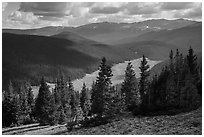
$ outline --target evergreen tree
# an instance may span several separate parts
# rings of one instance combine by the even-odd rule
[[[179,96],[177,91],[176,84],[172,75],[170,75],[167,80],[166,87],[166,91],[167,95],[166,93],[167,97],[167,106],[171,107],[175,107],[177,106],[179,102],[178,103],[179,99],[178,101]]]
[[[124,95],[125,101],[126,106],[127,110],[132,110],[133,108],[136,104],[136,99],[135,95],[136,97],[137,85],[137,81],[136,79],[134,70],[132,65],[131,62],[129,62],[126,68],[125,74],[125,78],[123,84],[122,82],[122,86],[121,90]]]
[[[9,126],[13,124],[15,124],[13,125],[19,124],[19,116],[20,108],[19,95],[16,93],[14,91],[13,85],[11,81],[9,81],[8,90],[9,91],[6,91],[4,95],[4,99],[2,103],[2,122],[3,126]]]
[[[192,75],[197,74],[197,58],[195,54],[194,56],[194,52],[192,48],[190,46],[190,49],[189,49],[187,57],[188,65],[190,69],[190,71]]]
[[[201,104],[201,100],[198,94],[196,86],[193,83],[193,77],[191,73],[190,74],[190,69],[189,72],[186,74],[185,79],[185,85],[182,87],[181,92],[180,107],[185,108],[192,109],[196,108]]]
[[[91,96],[89,91],[86,87],[85,83],[83,83],[83,86],[81,91],[80,104],[81,108],[83,112],[83,117],[86,118],[91,108],[91,103],[90,102]]]
[[[28,113],[31,119],[34,118],[34,105],[35,107],[34,95],[31,87],[29,87],[27,95],[28,99],[27,97],[28,108],[29,107]]]
[[[103,113],[106,112],[110,111],[109,105],[111,105],[107,102],[110,101],[109,98],[110,97],[109,93],[111,82],[112,72],[110,66],[109,67],[106,63],[106,59],[104,58],[103,58],[101,63],[99,67],[99,76],[97,78],[94,89],[92,89],[91,102],[92,100],[91,110],[92,114],[96,114],[99,117],[101,117],[106,114]]]
[[[173,57],[173,51],[171,49],[169,57],[170,59],[170,69],[172,74],[174,74],[174,69],[173,60],[174,62]]]
[[[173,59],[173,51],[171,49],[169,57],[172,62]]]
[[[31,119],[30,118],[29,112],[30,110],[28,102],[28,89],[27,85],[28,87],[27,83],[23,82],[21,82],[20,86],[19,84],[20,88],[19,94],[20,98],[20,102],[21,110],[19,113],[20,113],[20,123],[29,123]]]
[[[149,65],[146,63],[148,63],[144,55],[143,56],[140,67],[139,68],[141,72],[140,75],[139,87],[139,91],[141,98],[141,104],[142,102],[141,106],[144,107],[142,106],[146,105],[147,101],[146,103],[146,95],[148,91],[148,87],[149,83],[148,79],[149,73],[148,68],[149,70]]]
[[[61,106],[61,89],[62,89],[61,85],[61,81],[58,79],[57,80],[54,91],[55,104],[58,106]]]
[[[60,107],[59,111],[58,109],[59,115],[58,123],[61,124],[65,124],[67,120],[65,119],[67,119],[66,116],[65,112],[64,111],[63,107]]]
[[[77,107],[77,100],[76,93],[73,91],[71,95],[70,105],[71,107],[71,117],[72,121],[76,121],[77,109],[78,105]]]
[[[55,110],[54,105],[54,98],[49,90],[49,88],[44,79],[45,78],[42,78],[41,83],[39,90],[38,97],[37,95],[35,106],[35,112],[39,122],[41,123],[39,124],[52,124],[53,120],[54,108]]]
[[[72,121],[76,121],[77,110],[78,104],[77,96],[75,91],[74,90],[73,84],[72,83],[70,79],[69,78],[68,85],[68,90],[70,94],[70,104],[69,104],[71,108],[71,119]]]

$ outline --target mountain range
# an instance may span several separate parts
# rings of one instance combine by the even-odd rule
[[[2,41],[3,45],[2,47],[3,79],[3,89],[7,86],[9,80],[19,80],[23,79],[30,80],[34,84],[38,83],[41,76],[44,75],[48,81],[53,82],[59,73],[63,73],[66,78],[71,77],[71,79],[75,79],[81,77],[86,73],[89,73],[97,69],[98,66],[102,57],[106,57],[110,64],[118,63],[127,60],[135,59],[140,57],[144,54],[149,58],[153,60],[164,60],[168,59],[169,53],[172,48],[174,50],[178,48],[182,53],[187,53],[189,46],[193,47],[196,53],[200,53],[202,48],[202,23],[194,21],[181,19],[175,20],[170,20],[161,19],[157,20],[149,20],[141,22],[131,23],[112,23],[106,22],[89,24],[77,27],[49,27],[34,29],[23,30],[13,29],[2,29]]]

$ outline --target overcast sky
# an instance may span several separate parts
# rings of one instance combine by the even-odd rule
[[[21,28],[23,29],[28,28],[32,28],[50,26],[78,26],[90,23],[101,22],[126,22],[128,23],[141,21],[151,19],[158,19],[162,18],[167,19],[175,19],[182,18],[200,21],[202,20],[202,3],[178,2],[163,3],[153,2],[152,3],[148,2],[129,2],[131,3],[125,2],[110,3],[104,2],[105,3],[93,2],[58,2],[45,2],[47,3],[39,2],[3,2],[2,5],[2,24],[3,28]]]

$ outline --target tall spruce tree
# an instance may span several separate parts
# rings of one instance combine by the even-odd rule
[[[109,67],[106,63],[106,58],[102,58],[102,61],[99,67],[99,71],[97,79],[95,85],[93,90],[92,88],[91,103],[92,101],[91,110],[92,114],[96,114],[98,117],[102,117],[106,112],[110,111],[109,97],[110,97],[109,93],[111,82],[112,72],[110,66]]]
[[[194,52],[192,48],[190,46],[187,57],[188,65],[190,69],[191,74],[193,75],[197,74],[197,58],[195,54],[194,56]]]
[[[52,124],[53,120],[53,116],[55,108],[54,107],[54,99],[51,92],[50,92],[49,88],[44,79],[44,76],[41,80],[41,82],[38,95],[36,99],[35,108],[35,112],[39,122],[44,125],[45,124]]]
[[[123,94],[126,106],[126,109],[131,111],[135,106],[136,105],[136,101],[137,97],[136,99],[137,92],[136,94],[137,90],[137,81],[136,79],[134,70],[132,65],[131,62],[129,62],[126,68],[125,74],[125,78],[123,84],[122,82],[122,86],[121,90]]]
[[[29,85],[28,89],[27,98],[28,96],[27,101],[29,109],[28,113],[29,113],[30,118],[33,119],[34,117],[34,105],[35,107],[34,95],[31,87]]]
[[[86,118],[91,108],[91,104],[90,101],[91,97],[90,93],[85,84],[84,82],[83,85],[81,92],[80,103],[81,108],[83,112],[83,117]]]
[[[180,103],[180,107],[183,108],[194,109],[198,107],[200,104],[201,106],[201,100],[198,94],[198,92],[196,86],[193,82],[193,77],[190,71],[190,70],[186,73],[184,82],[185,82],[184,86],[181,88]]]
[[[147,102],[146,101],[146,95],[148,91],[148,87],[149,83],[148,79],[149,73],[148,68],[149,70],[149,66],[145,56],[143,54],[143,56],[140,67],[139,68],[141,72],[140,73],[139,89],[139,91],[141,98],[141,106],[145,106]]]
[[[19,119],[20,105],[19,95],[14,91],[14,89],[13,85],[11,81],[9,81],[8,89],[9,90],[3,93],[5,93],[4,95],[4,99],[2,103],[2,123],[3,127],[5,126],[9,126],[13,124],[15,125],[17,124],[18,126],[19,122]]]
[[[71,96],[69,97],[71,97],[70,100],[71,113],[71,117],[72,121],[76,121],[77,112],[78,102],[76,92],[74,90],[73,84],[72,83],[70,79],[69,78],[68,85],[68,90]]]

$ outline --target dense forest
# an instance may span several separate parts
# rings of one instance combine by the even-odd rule
[[[140,78],[136,80],[134,69],[130,61],[128,64],[125,73],[125,79],[121,86],[112,86],[111,79],[112,75],[111,67],[108,65],[105,56],[101,61],[99,68],[99,72],[96,81],[94,81],[91,89],[88,89],[84,83],[81,92],[75,91],[71,80],[66,81],[62,74],[58,79],[57,77],[55,89],[51,92],[44,77],[42,75],[38,96],[34,99],[30,83],[26,81],[15,83],[10,80],[7,91],[3,91],[2,103],[3,127],[14,126],[31,123],[39,123],[42,125],[46,125],[67,124],[67,129],[71,130],[75,127],[80,127],[95,126],[106,123],[117,117],[122,113],[127,112],[131,112],[134,116],[157,115],[173,115],[181,112],[190,111],[198,108],[202,103],[202,69],[199,65],[195,54],[192,48],[190,46],[187,56],[183,56],[177,49],[175,54],[171,50],[169,57],[170,63],[163,68],[161,73],[150,77],[149,66],[145,56],[143,56],[140,66]]]

